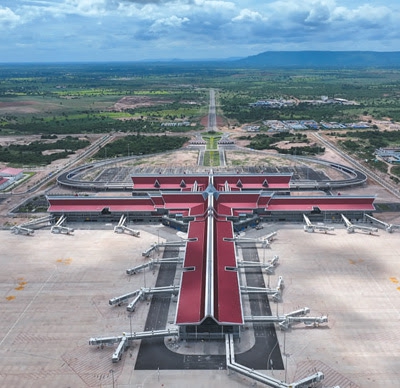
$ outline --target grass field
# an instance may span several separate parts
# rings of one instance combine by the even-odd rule
[[[215,151],[205,151],[204,160],[204,166],[208,166],[212,167],[219,166],[220,162],[219,156],[219,152],[214,150]]]

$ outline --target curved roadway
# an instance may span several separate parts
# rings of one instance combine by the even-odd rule
[[[392,194],[398,198],[400,198],[400,193],[398,189],[387,182],[376,174],[348,155],[333,144],[325,139],[320,135],[314,132],[314,135],[324,146],[329,147],[354,166],[360,171],[367,176],[374,180],[382,186]]]

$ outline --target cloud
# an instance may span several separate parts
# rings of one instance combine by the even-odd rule
[[[160,30],[164,31],[173,28],[179,28],[184,23],[188,22],[190,20],[187,18],[181,18],[174,15],[168,18],[158,19],[160,20],[155,21],[151,27],[151,29],[155,31]]]
[[[248,22],[263,21],[267,19],[261,15],[258,11],[253,11],[248,9],[244,9],[240,11],[239,15],[233,18],[232,20],[233,22],[242,21]]]
[[[257,0],[48,0],[3,0],[0,9],[0,49],[9,51],[13,47],[20,47],[26,44],[34,50],[53,48],[55,53],[62,46],[79,56],[79,50],[94,56],[107,55],[106,50],[125,54],[135,47],[135,55],[151,55],[152,51],[147,41],[152,40],[153,55],[159,57],[160,51],[167,55],[171,49],[170,57],[190,57],[194,55],[220,56],[224,53],[234,56],[242,56],[272,49],[379,49],[383,47],[398,51],[400,34],[397,23],[400,18],[400,8],[394,0],[374,1],[355,0],[350,3],[343,0],[276,0],[261,2]],[[99,47],[104,51],[98,54]]]
[[[16,26],[21,22],[21,17],[13,12],[10,8],[6,7],[0,7],[0,29],[14,28]]]

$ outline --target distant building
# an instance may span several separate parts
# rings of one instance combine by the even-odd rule
[[[161,126],[168,127],[175,127],[190,126],[191,124],[191,123],[187,121],[182,121],[184,122],[165,122],[161,123]]]
[[[357,129],[365,129],[370,128],[370,124],[363,122],[358,122],[360,123],[356,123],[348,124],[349,129],[350,128]]]
[[[307,128],[307,127],[299,122],[300,121],[294,120],[286,120],[282,122],[291,129],[294,130],[306,130]]]
[[[9,167],[1,170],[0,171],[0,177],[4,177],[13,179],[15,181],[21,179],[23,176],[23,170]]]
[[[0,177],[0,190],[3,190],[9,186],[12,182],[8,178]]]
[[[295,105],[295,101],[294,100],[276,99],[268,99],[266,100],[260,100],[254,103],[250,103],[249,106],[252,107],[277,108],[280,108],[287,107]]]
[[[260,130],[260,126],[256,125],[246,125],[242,127],[242,129],[248,132],[259,132]]]
[[[285,124],[281,121],[277,120],[268,120],[263,122],[263,124],[269,127],[268,133],[269,132],[289,132],[290,130],[290,128]]]
[[[8,167],[4,169],[0,170],[0,190],[3,190],[9,186],[16,181],[17,181],[23,177],[23,170]]]
[[[380,148],[376,150],[375,149],[375,154],[380,158],[385,161],[392,164],[400,164],[400,147],[397,147],[393,148]]]
[[[319,128],[319,124],[316,121],[312,120],[304,120],[300,121],[300,123],[308,128],[313,129],[317,129]]]

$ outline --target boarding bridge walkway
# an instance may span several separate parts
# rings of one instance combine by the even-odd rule
[[[58,234],[70,234],[74,232],[74,229],[62,225],[64,224],[66,220],[66,216],[64,215],[62,215],[58,220],[55,225],[54,224],[51,228],[51,233]]]
[[[169,264],[178,264],[183,262],[183,258],[177,257],[176,258],[158,259],[153,259],[147,262],[128,269],[126,270],[126,274],[128,275],[132,275],[136,274],[140,270],[148,268],[152,269],[154,265]]]
[[[144,300],[148,296],[156,294],[165,294],[178,295],[179,291],[179,286],[164,286],[166,287],[143,288],[134,291],[108,300],[110,305],[116,305],[120,306],[123,302],[131,298],[135,299],[129,303],[127,307],[127,311],[132,312],[135,310],[137,304],[140,300]]]
[[[283,278],[282,276],[279,276],[277,286],[276,288],[253,287],[245,286],[241,286],[240,289],[242,294],[261,294],[272,295],[273,300],[276,302],[280,301],[282,296],[282,291],[284,287],[284,283]]]
[[[127,217],[124,215],[122,215],[119,221],[118,226],[117,224],[114,228],[114,232],[117,233],[121,234],[125,232],[127,232],[136,237],[139,237],[140,235],[140,231],[132,229],[126,226]]]
[[[277,388],[308,388],[312,387],[324,380],[324,374],[321,372],[317,372],[312,375],[293,383],[288,383],[278,380],[273,377],[263,374],[238,363],[235,362],[235,357],[233,336],[231,334],[227,334],[225,338],[226,357],[226,361],[227,369],[238,373],[247,377],[251,379],[262,383],[270,387]]]
[[[319,325],[328,322],[327,316],[313,317],[306,316],[310,311],[309,307],[305,307],[305,308],[294,311],[290,313],[279,316],[245,316],[243,320],[247,323],[277,323],[282,331],[288,330],[291,326],[296,324],[303,323],[308,327],[319,327]]]
[[[89,339],[89,345],[103,346],[104,345],[110,345],[118,343],[118,345],[112,356],[112,362],[117,362],[121,360],[122,355],[125,350],[129,345],[131,341],[144,339],[149,338],[156,338],[174,336],[178,336],[179,332],[178,328],[169,328],[171,329],[148,331],[140,332],[124,333],[120,336],[104,337],[98,338],[94,337]]]

